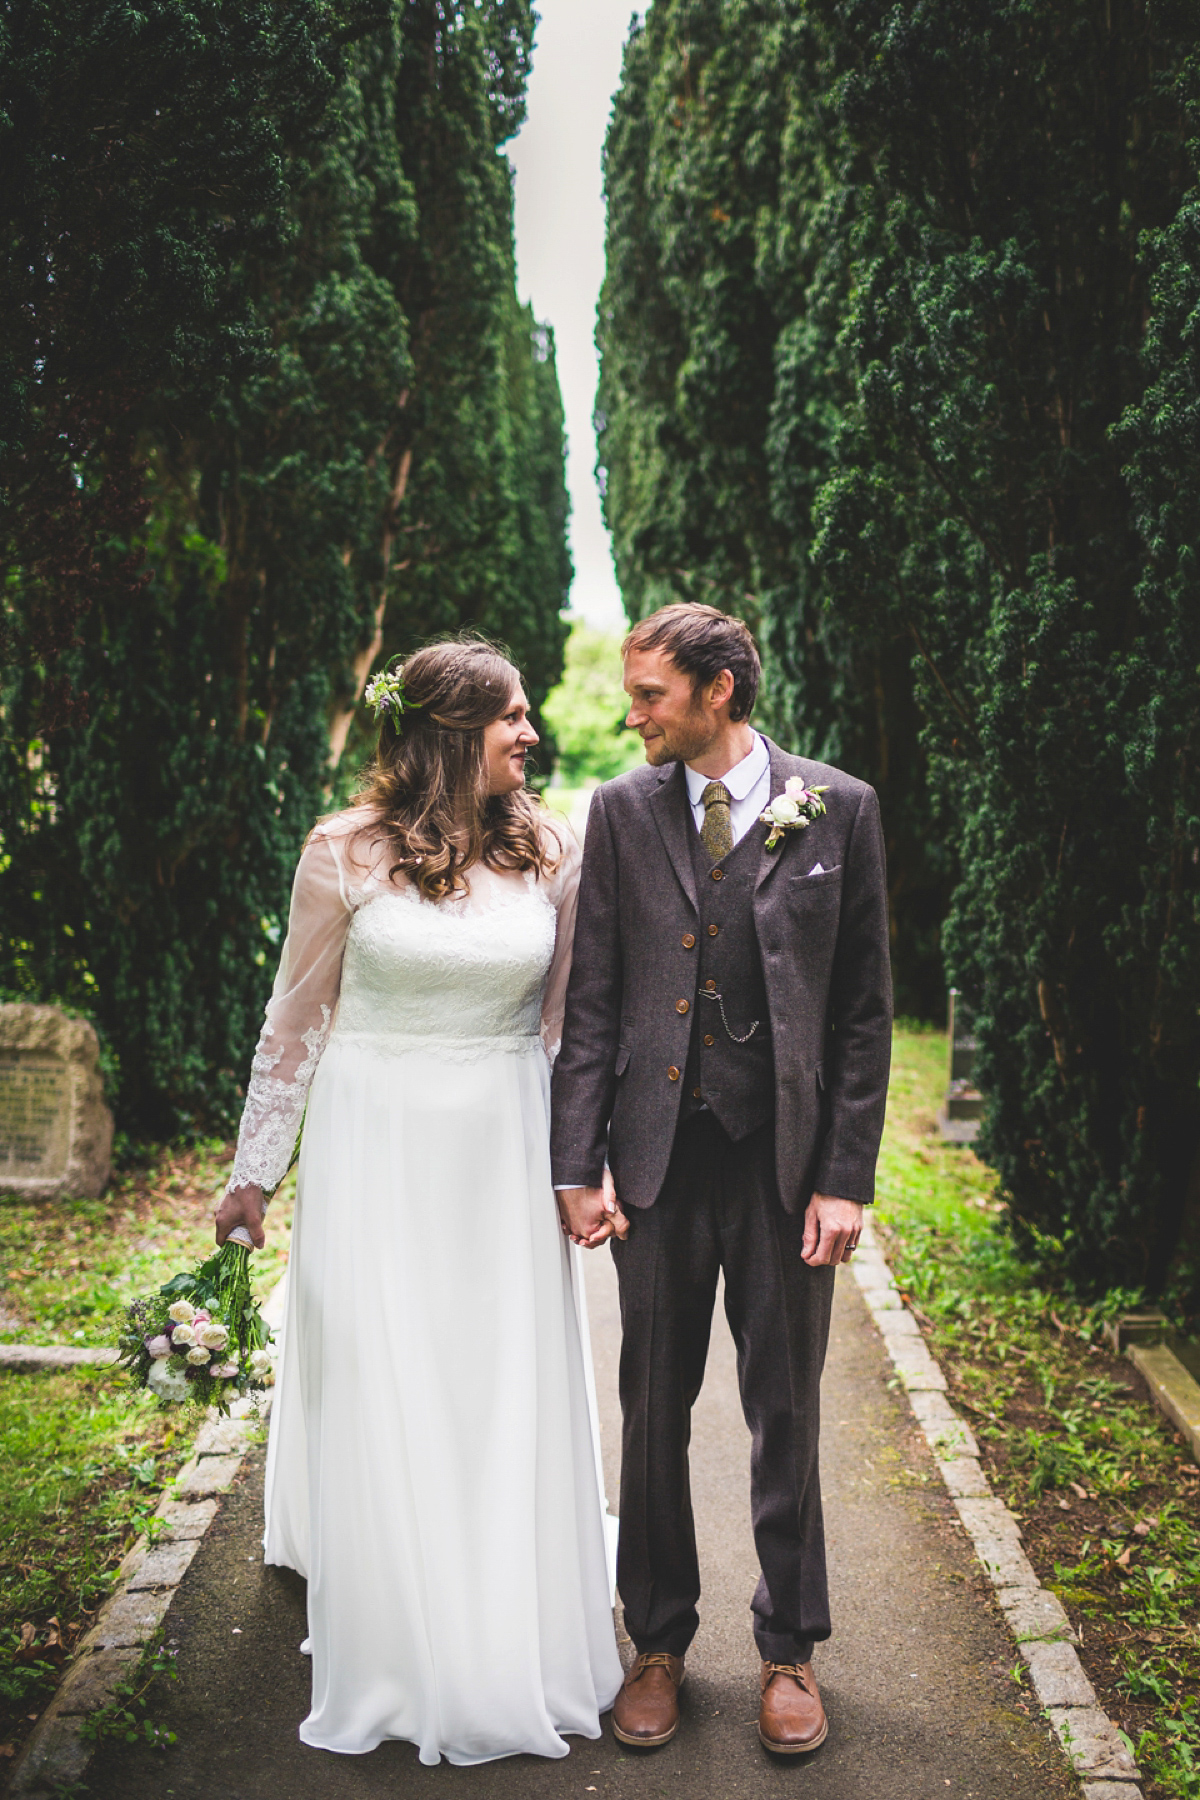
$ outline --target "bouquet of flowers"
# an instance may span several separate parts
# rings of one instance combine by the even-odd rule
[[[214,1405],[223,1413],[239,1392],[257,1392],[267,1387],[272,1365],[266,1348],[270,1334],[250,1289],[249,1250],[240,1243],[229,1241],[193,1271],[178,1273],[154,1295],[137,1299],[128,1306],[119,1340],[120,1360],[134,1389],[147,1388],[164,1401]]]

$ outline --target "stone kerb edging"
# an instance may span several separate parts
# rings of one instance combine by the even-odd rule
[[[1076,1652],[1077,1639],[1058,1599],[1042,1586],[1021,1545],[1019,1523],[1003,1501],[992,1494],[973,1434],[946,1399],[947,1380],[920,1334],[916,1318],[901,1300],[868,1218],[851,1268],[947,1488],[1029,1670],[1031,1686],[1082,1785],[1085,1800],[1141,1800],[1140,1773],[1113,1724],[1101,1708]]]
[[[6,1793],[8,1800],[42,1800],[80,1781],[97,1746],[82,1735],[86,1717],[113,1702],[119,1684],[133,1672],[166,1615],[177,1590],[218,1511],[218,1500],[231,1486],[252,1443],[255,1427],[270,1414],[271,1390],[256,1408],[250,1400],[237,1402],[226,1419],[212,1411],[198,1433],[191,1458],[180,1470],[155,1510],[162,1527],[138,1539],[120,1565],[115,1588],[102,1607],[96,1623],[81,1642],[55,1694],[15,1764]],[[284,1276],[262,1307],[267,1323],[278,1333],[282,1318]]]

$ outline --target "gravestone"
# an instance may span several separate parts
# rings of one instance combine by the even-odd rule
[[[961,993],[951,988],[949,996],[948,1032],[950,1055],[949,1079],[943,1106],[937,1117],[942,1138],[950,1142],[968,1144],[977,1137],[982,1120],[984,1104],[982,1096],[975,1086],[973,1076],[976,1047],[972,1014]]]
[[[104,1100],[96,1032],[86,1020],[70,1017],[58,1007],[20,1003],[0,1005],[0,1192],[41,1200],[66,1196],[99,1197],[111,1171],[113,1118]]]

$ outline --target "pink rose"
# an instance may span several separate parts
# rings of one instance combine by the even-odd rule
[[[170,1338],[165,1333],[146,1340],[146,1347],[151,1357],[157,1359],[166,1357],[171,1354],[172,1347]]]

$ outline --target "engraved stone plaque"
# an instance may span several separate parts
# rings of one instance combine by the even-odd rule
[[[113,1121],[104,1100],[98,1064],[99,1046],[93,1026],[52,1006],[0,1004],[0,1191],[35,1199],[51,1199],[66,1195],[92,1198],[101,1194],[110,1174]]]

